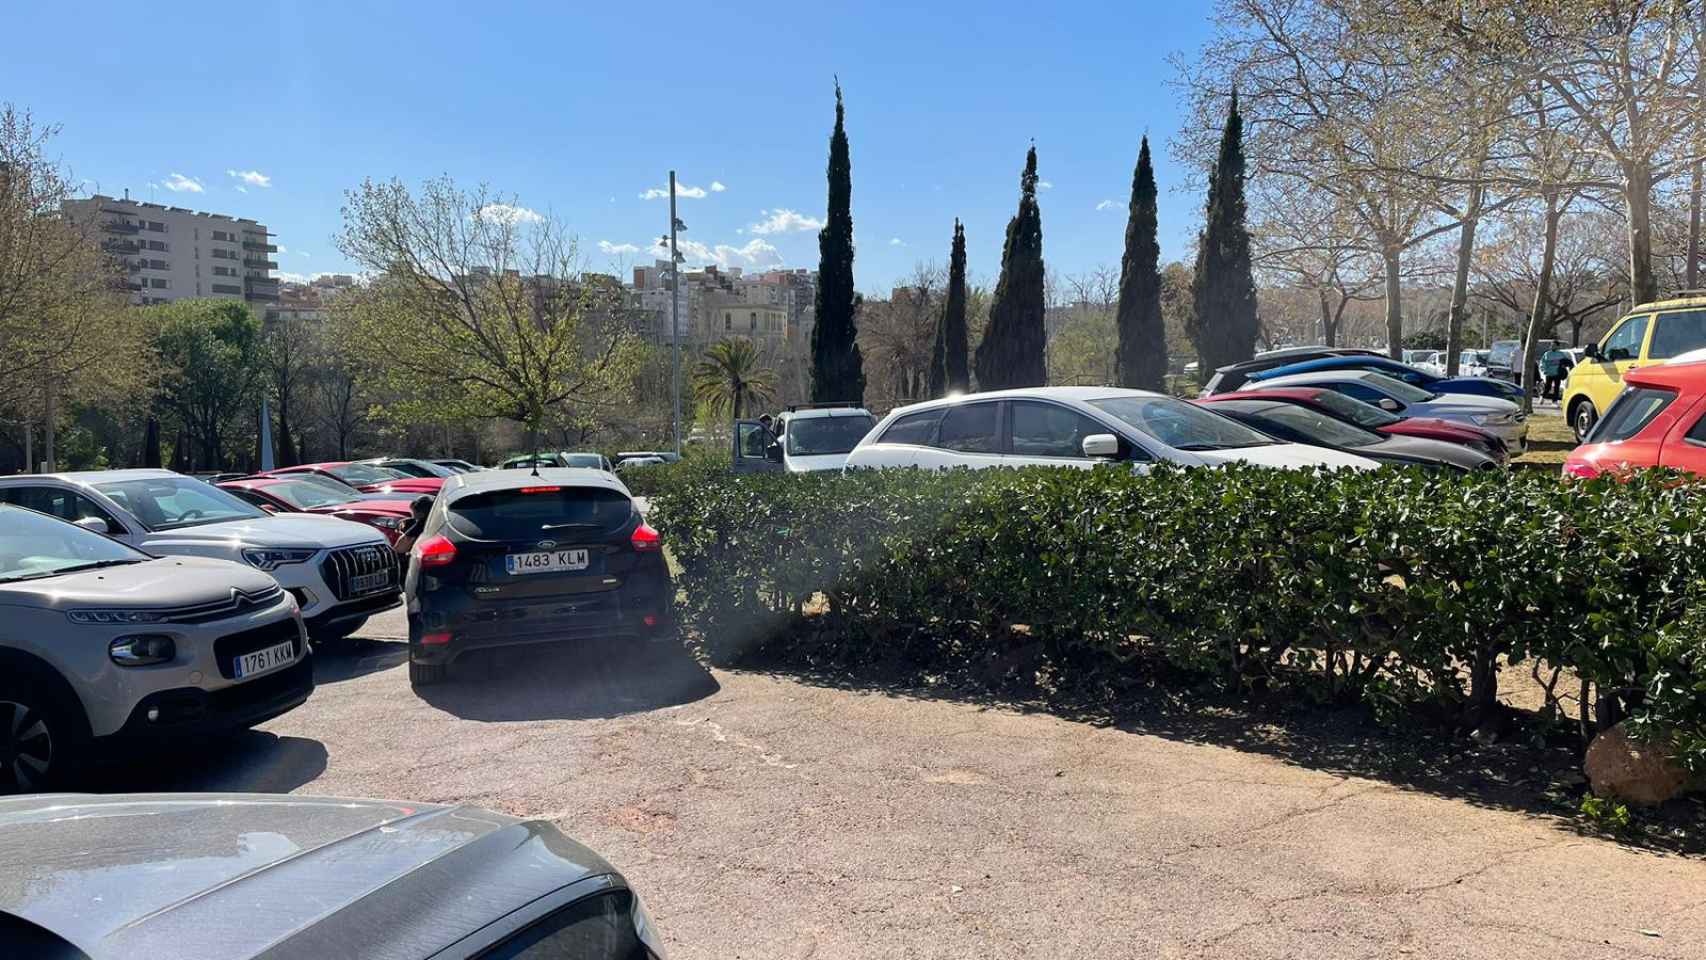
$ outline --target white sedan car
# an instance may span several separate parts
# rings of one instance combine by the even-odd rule
[[[1247,384],[1244,390],[1295,387],[1309,387],[1329,389],[1404,417],[1436,418],[1469,425],[1498,435],[1513,457],[1525,452],[1528,427],[1526,416],[1517,404],[1502,398],[1471,394],[1435,393],[1377,372],[1364,370],[1334,370],[1298,374]]]
[[[1088,468],[1102,462],[1125,462],[1141,473],[1160,461],[1200,467],[1242,462],[1281,468],[1313,467],[1374,469],[1376,462],[1339,451],[1279,441],[1204,408],[1162,394],[1106,387],[1038,387],[957,396],[898,408],[877,425],[848,455],[846,469],[904,467],[934,469],[1045,465]]]

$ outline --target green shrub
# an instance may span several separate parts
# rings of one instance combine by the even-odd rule
[[[1691,603],[1703,566],[1694,538],[1706,533],[1698,486],[1664,474],[1574,484],[1532,474],[1427,475],[1417,471],[1335,472],[1161,468],[1145,478],[1117,468],[929,473],[906,470],[836,474],[731,476],[724,466],[682,464],[657,473],[651,517],[678,563],[684,617],[714,649],[729,653],[761,644],[807,623],[849,659],[976,662],[1025,643],[1127,659],[1142,651],[1182,668],[1242,684],[1303,683],[1329,699],[1362,699],[1391,717],[1423,701],[1453,712],[1492,709],[1500,671],[1534,657],[1574,671],[1591,691],[1602,724],[1630,713],[1671,730],[1706,690],[1701,637],[1706,619]],[[1691,748],[1706,762],[1706,733]]]

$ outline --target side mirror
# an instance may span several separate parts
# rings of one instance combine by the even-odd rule
[[[1092,459],[1111,459],[1117,457],[1119,452],[1119,440],[1115,435],[1103,433],[1091,435],[1084,437],[1081,444],[1082,449],[1085,456]]]
[[[1590,342],[1582,348],[1584,358],[1589,360],[1598,361],[1603,359],[1598,344],[1594,342]]]
[[[778,463],[783,462],[783,449],[779,441],[773,441],[765,448],[765,457],[769,462]]]
[[[109,522],[102,517],[88,516],[74,521],[75,525],[99,534],[110,535],[115,532]]]
[[[1377,404],[1382,409],[1389,412],[1395,412],[1401,409],[1400,405],[1395,399],[1382,397]]]

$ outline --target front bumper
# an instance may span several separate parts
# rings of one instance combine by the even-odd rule
[[[196,687],[173,688],[150,694],[138,703],[123,726],[106,739],[129,740],[229,732],[250,727],[279,716],[306,701],[314,689],[312,653],[305,647],[301,656],[290,666],[256,678],[212,691]]]
[[[316,616],[305,618],[304,623],[310,635],[315,635],[357,620],[364,620],[371,616],[401,606],[402,594],[395,592],[387,592],[338,604],[325,609]]]

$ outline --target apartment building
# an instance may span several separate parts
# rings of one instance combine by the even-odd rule
[[[682,338],[706,343],[729,335],[745,336],[777,345],[807,342],[815,312],[815,272],[802,269],[772,271],[760,274],[745,274],[742,269],[709,265],[699,270],[682,270],[679,275],[681,288],[679,296]],[[668,261],[658,261],[650,266],[634,267],[629,301],[645,317],[647,329],[668,337],[671,300],[675,298]]]
[[[91,198],[66,201],[62,210],[73,221],[89,225],[98,233],[103,249],[124,265],[125,283],[135,304],[154,304],[189,298],[224,298],[245,300],[260,317],[280,299],[279,281],[271,275],[279,266],[270,256],[278,251],[265,227],[253,220],[95,194]]]

